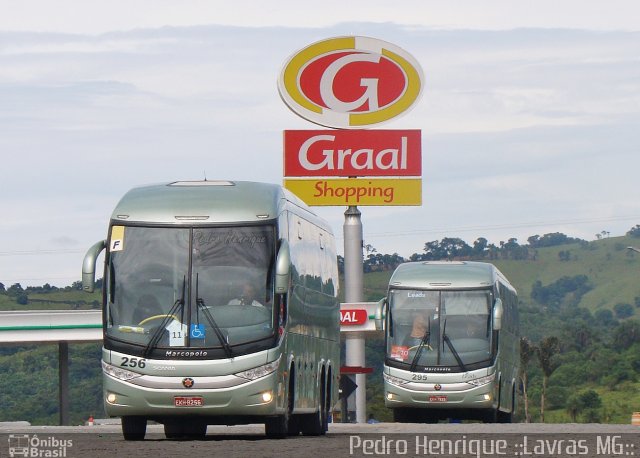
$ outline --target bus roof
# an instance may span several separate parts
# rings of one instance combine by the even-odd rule
[[[312,215],[315,215],[305,204],[289,191],[278,185],[265,183],[238,181],[203,180],[205,181],[180,181],[135,187],[124,195],[112,213],[112,220],[118,221],[174,224],[201,224],[266,221],[275,219],[288,203],[300,208]]]
[[[425,262],[412,262],[400,264],[394,272],[389,283],[389,287],[397,287],[423,289],[459,289],[491,287],[498,279],[509,288],[515,291],[508,281],[496,267],[489,263],[466,261],[429,261]]]

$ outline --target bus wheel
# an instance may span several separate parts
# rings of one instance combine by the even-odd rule
[[[182,437],[183,431],[182,424],[178,422],[165,422],[164,425],[165,438],[170,439],[178,439]]]
[[[179,439],[183,438],[190,439],[202,439],[206,436],[207,424],[201,421],[181,421],[165,422],[164,427],[165,437],[168,439]]]
[[[399,423],[407,423],[411,422],[413,417],[412,412],[408,409],[400,408],[397,408],[393,409],[393,421]]]
[[[287,396],[287,403],[284,414],[266,418],[265,423],[265,433],[267,437],[281,439],[286,438],[290,432],[289,429],[292,429],[291,433],[293,433],[293,429],[296,429],[296,423],[297,419],[293,417],[292,413],[294,402],[294,387],[295,373],[292,366],[289,375],[290,379]]]
[[[497,411],[497,421],[500,423],[512,423],[514,414],[516,407],[515,386],[512,390],[512,395],[511,410],[508,412]]]
[[[278,439],[282,439],[287,437],[288,433],[289,413],[286,414],[267,418],[265,422],[265,433],[267,437],[272,438]]]
[[[184,434],[186,438],[191,439],[198,440],[204,439],[206,435],[208,425],[204,422],[195,420],[195,421],[188,422],[185,426]]]
[[[500,423],[512,423],[513,419],[513,411],[507,412],[498,411],[497,414],[497,422]]]
[[[490,408],[483,412],[482,421],[485,423],[496,423],[498,419],[498,409],[496,409]]]
[[[326,421],[325,398],[325,391],[324,374],[319,387],[318,409],[315,413],[302,416],[301,429],[303,435],[312,436],[317,436],[322,435],[325,431],[324,427]]]
[[[331,371],[329,371],[329,375],[325,393],[324,407],[323,430],[323,434],[328,433],[328,427],[331,409],[331,395],[332,391],[331,380]]]
[[[122,432],[125,440],[130,441],[135,441],[144,440],[145,435],[146,433],[147,421],[145,417],[131,416],[125,416],[121,418]]]

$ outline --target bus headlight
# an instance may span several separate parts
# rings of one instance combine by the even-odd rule
[[[496,376],[495,372],[494,374],[487,376],[471,380],[467,380],[466,383],[467,383],[476,387],[477,387],[488,384],[494,381]]]
[[[102,368],[105,373],[117,379],[125,381],[133,379],[141,376],[142,374],[135,373],[125,369],[105,363],[106,362],[102,361]]]
[[[404,384],[408,383],[408,381],[401,379],[397,377],[386,374],[383,374],[383,376],[384,380],[390,384],[398,386],[404,385]]]
[[[272,373],[277,369],[280,362],[280,357],[278,359],[270,363],[254,368],[241,372],[233,374],[239,377],[244,378],[248,380],[255,380],[262,377],[266,376]]]

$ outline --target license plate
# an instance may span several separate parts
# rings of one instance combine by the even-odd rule
[[[179,407],[197,407],[204,406],[204,401],[202,397],[174,397],[174,406]]]
[[[448,401],[448,397],[445,395],[432,395],[430,396],[429,397],[429,402],[446,402]]]

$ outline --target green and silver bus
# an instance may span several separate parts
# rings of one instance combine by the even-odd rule
[[[321,435],[326,432],[330,408],[337,400],[340,359],[338,275],[335,241],[330,227],[294,195],[277,185],[247,182],[202,181],[169,183],[135,188],[125,194],[112,213],[107,238],[89,249],[83,262],[83,289],[93,291],[97,258],[104,249],[103,314],[104,339],[102,356],[104,404],[107,415],[121,418],[125,440],[144,440],[148,420],[163,423],[166,437],[204,437],[208,425],[264,423],[267,436],[280,437],[298,434]]]
[[[390,279],[387,297],[380,301],[377,313],[378,325],[384,328],[386,352],[383,372],[385,405],[393,410],[394,420],[398,422],[435,422],[441,419],[478,419],[488,422],[511,422],[515,408],[519,361],[519,341],[517,299],[516,291],[498,269],[489,263],[473,262],[412,262],[399,265]]]

